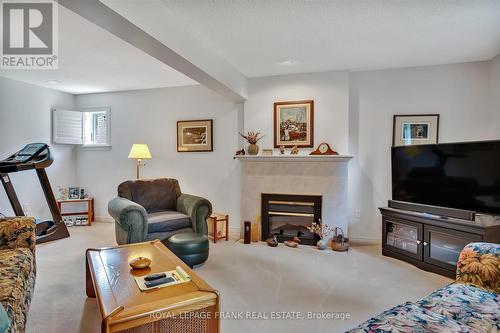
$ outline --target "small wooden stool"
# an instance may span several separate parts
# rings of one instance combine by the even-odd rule
[[[210,217],[208,217],[208,221],[209,237],[213,237],[213,242],[215,243],[220,239],[224,239],[224,237],[227,242],[229,239],[229,215],[220,214],[216,213],[212,213]],[[225,227],[223,226],[221,230],[217,226],[219,222],[225,222]],[[213,224],[210,223],[213,222]]]

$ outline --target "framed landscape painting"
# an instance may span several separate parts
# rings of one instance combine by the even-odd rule
[[[304,101],[300,101],[278,102],[274,103],[274,147],[284,146],[288,148],[296,146],[305,148],[306,147],[314,147],[314,104],[313,100],[308,100]]]
[[[177,152],[209,152],[213,151],[213,122],[210,118],[209,120],[197,120],[177,121]]]
[[[394,115],[393,124],[393,146],[415,145],[424,144],[433,144],[438,143],[439,125],[439,114],[424,114],[420,115]]]

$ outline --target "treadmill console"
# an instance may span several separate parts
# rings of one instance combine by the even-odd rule
[[[0,173],[7,173],[21,171],[30,169],[34,169],[40,167],[45,167],[49,166],[52,162],[52,157],[50,153],[49,146],[44,143],[32,143],[27,145],[19,151],[4,160],[0,161]]]
[[[48,145],[41,143],[33,143],[27,145],[22,149],[14,155],[14,160],[18,162],[19,163],[24,163],[33,158],[37,156],[47,148],[48,148]]]

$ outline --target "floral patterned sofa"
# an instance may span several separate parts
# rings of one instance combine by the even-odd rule
[[[17,217],[13,218],[0,218],[0,307],[1,313],[7,314],[7,318],[0,316],[0,329],[7,327],[6,332],[13,333],[24,332],[29,307],[34,287],[35,279],[35,223],[34,219],[25,217]]]
[[[407,302],[386,311],[362,324],[358,327],[349,331],[349,333],[416,332],[456,332],[487,333],[500,332],[500,244],[484,243],[470,243],[462,250],[457,265],[456,282],[435,291],[417,302]]]

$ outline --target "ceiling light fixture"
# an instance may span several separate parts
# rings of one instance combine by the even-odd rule
[[[47,80],[46,83],[51,84],[60,84],[61,82],[57,80]]]
[[[295,65],[297,62],[296,60],[289,58],[283,58],[276,62],[280,65],[287,66],[291,65]]]

